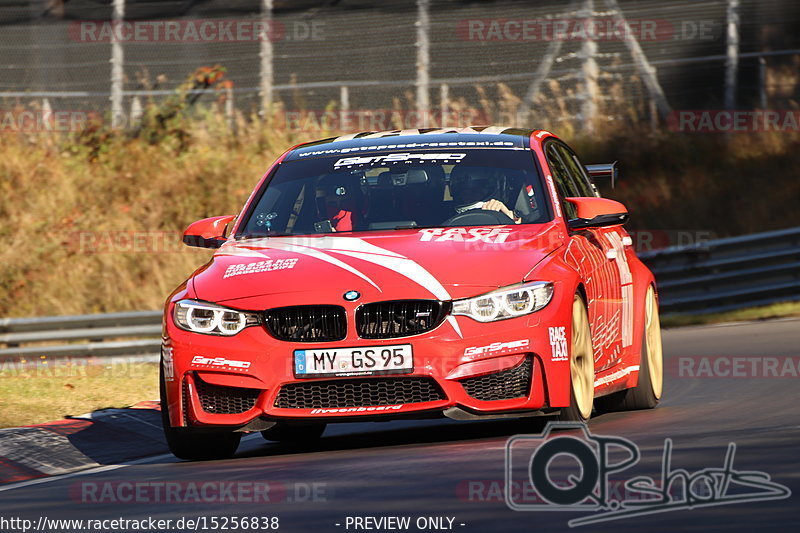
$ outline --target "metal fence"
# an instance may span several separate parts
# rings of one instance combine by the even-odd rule
[[[0,360],[17,359],[30,359],[34,362],[40,358],[129,355],[158,353],[161,345],[161,313],[157,311],[139,311],[135,312],[67,316],[20,318],[8,318],[0,319],[0,345],[5,345],[0,351]]]
[[[58,110],[93,110],[118,115],[121,123],[135,115],[139,106],[165,98],[195,68],[218,64],[226,67],[237,109],[257,111],[271,100],[290,110],[402,108],[432,112],[433,119],[465,104],[477,106],[497,122],[557,120],[586,125],[593,118],[611,121],[649,120],[672,109],[692,109],[738,105],[742,107],[787,107],[799,89],[791,58],[800,48],[800,5],[792,0],[584,0],[558,1],[498,0],[486,3],[461,0],[301,0],[214,0],[147,2],[116,0],[101,3],[93,0],[31,0],[0,8],[0,105],[35,104]],[[258,39],[253,30],[257,23],[268,23],[267,39]],[[166,37],[166,24],[174,24],[181,35]],[[600,25],[597,33],[580,33],[592,22]],[[223,26],[248,30],[223,36]],[[623,39],[616,34],[621,26],[631,31]],[[120,27],[126,32],[104,31]]]
[[[697,245],[671,248],[639,254],[655,274],[659,288],[661,309],[665,313],[711,313],[784,301],[800,300],[800,227],[710,241]]]
[[[662,314],[688,314],[718,312],[777,302],[800,300],[800,227],[783,230],[709,241],[695,246],[676,247],[639,254],[655,273],[659,289]],[[161,311],[140,311],[136,312],[73,316],[0,319],[0,353],[0,360],[93,356],[158,354],[160,349]]]

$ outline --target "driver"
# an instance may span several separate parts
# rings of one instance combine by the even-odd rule
[[[500,170],[486,167],[456,166],[450,174],[450,193],[454,200],[455,208],[457,214],[476,209],[491,210],[503,213],[518,225],[522,219],[513,212],[499,199],[505,197],[505,176]]]

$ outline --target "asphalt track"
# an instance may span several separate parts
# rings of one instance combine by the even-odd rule
[[[558,531],[568,529],[568,521],[598,513],[571,511],[545,511],[541,504],[532,511],[511,511],[496,490],[503,487],[505,445],[510,436],[542,429],[532,419],[470,422],[432,421],[350,424],[330,427],[320,442],[301,451],[265,442],[258,436],[246,438],[236,459],[201,463],[178,462],[164,455],[139,464],[101,469],[0,491],[1,517],[83,519],[278,516],[281,531],[365,531],[346,526],[348,517],[383,516],[411,516],[411,532],[418,517],[452,517],[454,531]],[[642,451],[639,465],[612,476],[615,483],[640,474],[660,479],[665,438],[673,440],[672,469],[684,468],[689,474],[723,466],[729,442],[737,444],[731,470],[764,472],[793,493],[786,498],[674,510],[578,527],[587,531],[792,531],[800,531],[800,426],[798,422],[799,378],[782,365],[800,362],[800,319],[665,330],[665,399],[655,410],[600,415],[589,421],[592,434],[626,437]],[[77,490],[89,483],[118,487],[121,482],[270,482],[271,503],[176,503],[168,501],[85,503]],[[759,365],[768,359],[779,362],[779,377],[734,375],[764,372]],[[556,459],[553,473],[577,472],[574,464]],[[719,493],[723,499],[736,492],[735,483]],[[713,368],[707,356],[727,357]],[[308,496],[310,487],[316,487],[316,497]]]

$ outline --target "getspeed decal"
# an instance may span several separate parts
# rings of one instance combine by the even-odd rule
[[[247,370],[251,366],[251,362],[247,361],[229,360],[223,357],[210,358],[198,355],[192,358],[191,364],[196,365],[216,367],[227,367],[236,370]]]
[[[513,230],[504,228],[474,228],[468,229],[460,227],[446,229],[442,228],[425,229],[420,231],[420,242],[445,242],[449,241],[458,242],[481,242],[491,244],[497,244],[504,243]]]
[[[341,158],[334,163],[334,168],[359,165],[375,165],[380,164],[421,162],[442,161],[456,164],[461,162],[466,155],[465,153],[393,153],[393,154],[370,156],[356,156],[345,158]]]
[[[273,260],[269,259],[261,261],[231,265],[228,265],[222,279],[240,275],[258,273],[277,270],[292,269],[298,261],[298,258]]]
[[[496,355],[500,352],[527,348],[529,345],[529,340],[525,339],[507,342],[496,342],[485,346],[475,347],[469,347],[464,350],[464,356],[474,356],[488,354]]]

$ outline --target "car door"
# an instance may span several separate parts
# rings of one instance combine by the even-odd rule
[[[620,265],[627,266],[621,236],[616,228],[589,228],[573,232],[567,250],[567,261],[577,269],[584,281],[587,293],[596,371],[602,371],[622,361],[624,313],[622,283],[624,270]],[[557,141],[551,141],[545,145],[545,153],[562,202],[563,211],[566,219],[576,218],[575,208],[563,197],[576,197],[595,196],[596,192],[577,157],[566,145]],[[631,271],[627,268],[627,279]]]

